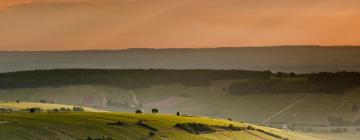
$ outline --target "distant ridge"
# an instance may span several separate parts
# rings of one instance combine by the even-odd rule
[[[231,47],[209,48],[171,48],[165,49],[137,48],[121,50],[104,50],[50,51],[23,52],[15,51],[4,51],[0,52],[0,72],[22,71],[26,70],[45,69],[89,68],[110,69],[230,69],[263,70],[304,73],[315,72],[333,72],[346,70],[347,71],[360,71],[360,46],[354,46],[345,47],[337,46],[323,46],[308,45],[304,46],[284,46],[262,47]]]

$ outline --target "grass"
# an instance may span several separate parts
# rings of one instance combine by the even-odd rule
[[[18,102],[20,103],[14,102],[0,102],[0,108],[12,109],[13,110],[18,111],[29,108],[40,108],[44,110],[48,110],[64,108],[68,108],[72,109],[74,107],[78,107],[76,106],[60,104],[41,103],[27,102]],[[104,112],[103,110],[93,109],[94,108],[82,107],[88,112]]]
[[[28,140],[39,139],[45,140],[66,139],[85,139],[90,136],[94,138],[105,137],[110,137],[114,139],[126,139],[133,140],[152,139],[159,140],[163,139],[180,140],[212,140],[225,139],[258,140],[259,138],[246,131],[227,131],[205,134],[192,134],[173,126],[178,123],[200,123],[208,125],[216,125],[227,126],[231,124],[238,127],[245,127],[250,124],[236,122],[220,119],[213,119],[206,117],[190,117],[160,114],[144,114],[122,113],[98,112],[86,112],[50,113],[28,113],[14,112],[12,113],[8,113],[0,114],[0,127],[0,139]],[[255,126],[266,131],[270,131],[279,135],[283,135],[291,139],[300,139],[304,140],[313,138],[290,132],[285,132],[277,129]],[[146,124],[159,130],[154,137],[149,137],[150,130],[136,124],[139,120],[143,120]],[[251,132],[267,139],[275,139],[257,132]],[[109,125],[109,123],[114,123],[120,121],[125,125]]]

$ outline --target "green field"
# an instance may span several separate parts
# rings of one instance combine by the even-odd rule
[[[57,139],[64,140],[95,138],[110,137],[119,140],[142,140],[149,139],[159,140],[163,139],[180,140],[215,140],[220,139],[225,140],[229,139],[230,140],[238,139],[245,140],[278,139],[260,132],[251,130],[237,131],[223,131],[205,134],[192,134],[173,126],[178,123],[200,123],[210,125],[228,126],[232,124],[237,127],[247,127],[249,124],[225,120],[219,119],[215,119],[204,117],[191,117],[170,115],[154,114],[113,113],[99,112],[63,113],[35,113],[31,114],[26,112],[20,113],[13,112],[0,114],[0,139],[18,140],[35,140],[39,139],[44,140],[53,140]],[[312,140],[316,138],[292,132],[287,132],[276,129],[254,126],[256,128],[283,136],[292,140]],[[143,120],[144,123],[159,130],[155,132],[155,136],[149,136],[150,129],[137,125],[138,120]],[[109,124],[121,121],[125,125],[111,125]]]

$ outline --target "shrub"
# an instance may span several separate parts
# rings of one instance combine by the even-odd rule
[[[138,109],[134,112],[137,114],[142,114],[144,112],[142,110]]]
[[[153,108],[152,111],[152,113],[157,114],[155,113],[159,113],[159,110],[155,108]]]
[[[73,107],[72,111],[77,112],[84,112],[86,110],[84,108],[80,107]]]
[[[30,110],[30,113],[35,113],[36,109],[35,111],[35,108],[30,108],[29,112]]]
[[[62,112],[68,112],[72,111],[72,109],[63,107],[61,107],[60,110]],[[76,108],[78,109],[73,110],[76,111],[81,111],[83,110]]]
[[[56,108],[51,111],[55,112],[59,112],[59,109]]]
[[[29,108],[23,109],[20,111],[24,111],[32,113],[38,112],[42,112],[43,110],[41,108],[35,107],[33,108]]]
[[[0,113],[8,113],[14,111],[12,109],[0,108]]]
[[[60,110],[61,111],[63,112],[67,110],[66,109],[65,107],[61,107]]]

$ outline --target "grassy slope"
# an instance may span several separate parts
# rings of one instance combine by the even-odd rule
[[[224,125],[228,126],[231,123],[237,126],[247,126],[248,124],[218,119],[212,119],[204,117],[180,117],[172,115],[166,115],[119,113],[81,112],[83,113],[37,113],[33,114],[27,113],[10,113],[0,114],[0,139],[42,139],[46,140],[61,139],[83,139],[89,136],[94,137],[110,136],[115,139],[137,139],[135,140],[149,139],[148,134],[150,130],[140,127],[135,124],[140,119],[145,121],[145,123],[160,130],[153,139],[159,139],[190,140],[210,140],[221,139],[225,140],[230,139],[255,140],[260,139],[250,134],[250,133],[254,133],[267,139],[275,139],[271,137],[257,132],[248,132],[244,131],[238,132],[223,132],[208,134],[197,135],[188,133],[182,130],[172,127],[177,123],[186,123],[191,122],[202,123],[210,125]],[[313,140],[314,138],[290,132],[286,132],[275,129],[261,127],[261,129],[279,134],[287,137],[291,140],[304,140],[309,139]],[[110,125],[107,123],[120,121],[127,124],[124,126],[116,126]]]

